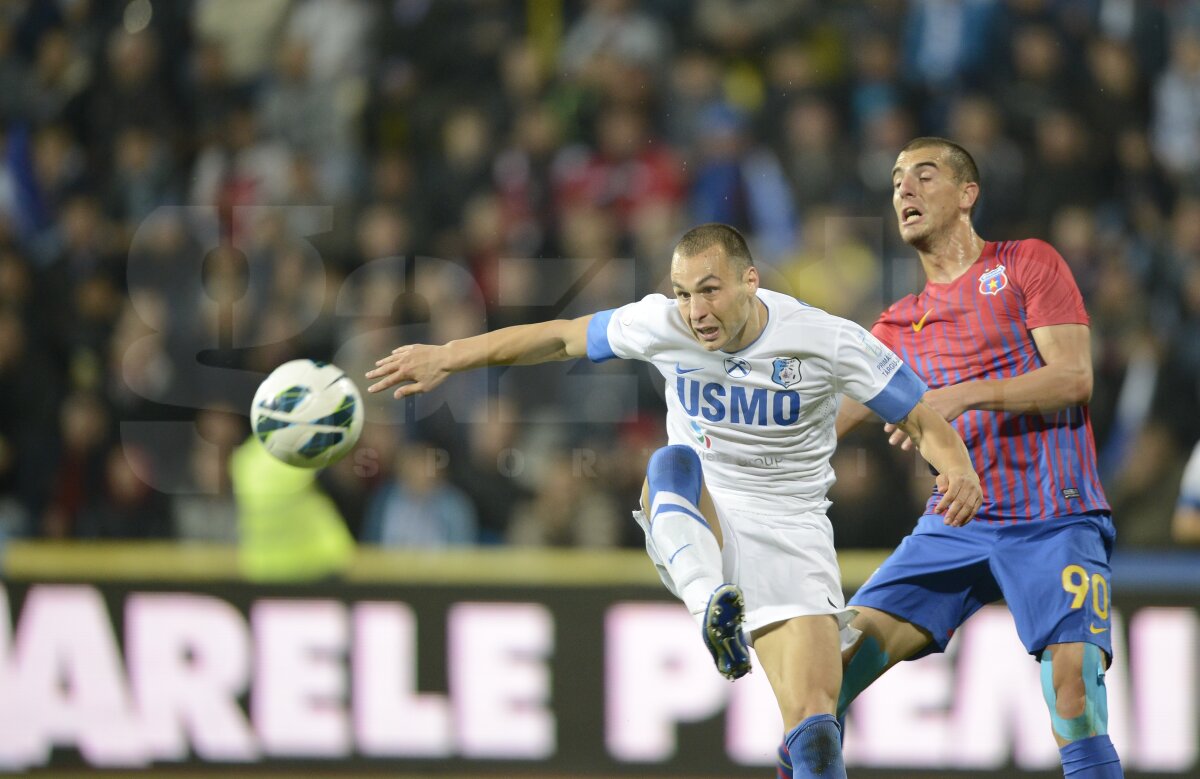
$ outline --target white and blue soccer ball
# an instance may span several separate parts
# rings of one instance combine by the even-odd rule
[[[296,359],[280,365],[259,386],[252,403],[251,422],[254,434],[271,455],[288,464],[309,468],[324,468],[342,458],[356,443],[362,431],[364,415],[362,397],[356,385],[342,370],[331,364],[307,359]]]

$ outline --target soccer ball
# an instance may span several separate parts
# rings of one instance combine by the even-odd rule
[[[362,431],[364,414],[361,394],[355,384],[342,370],[331,364],[299,358],[280,365],[259,386],[252,403],[251,422],[254,434],[271,455],[288,464],[309,468],[325,467],[342,458],[356,443]]]

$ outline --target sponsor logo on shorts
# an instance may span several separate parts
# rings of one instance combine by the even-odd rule
[[[1089,625],[1089,629],[1092,634],[1099,634],[1104,632],[1109,629],[1106,627],[1098,627],[1093,624]]]
[[[1070,488],[1066,488],[1061,491],[1064,499],[1077,499],[1081,497],[1080,490],[1071,486]]]

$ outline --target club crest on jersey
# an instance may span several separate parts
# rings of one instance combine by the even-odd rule
[[[752,371],[749,362],[743,358],[735,357],[731,357],[724,360],[724,367],[727,374],[734,378],[744,378]]]
[[[772,380],[786,389],[800,382],[802,378],[799,359],[792,357],[774,358],[773,365]]]
[[[999,265],[995,268],[987,270],[979,277],[979,291],[981,294],[996,295],[1008,285],[1008,281],[1004,265]]]

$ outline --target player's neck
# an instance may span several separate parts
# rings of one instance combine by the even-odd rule
[[[916,247],[928,281],[942,284],[952,282],[961,276],[979,259],[986,242],[976,234],[969,222],[955,226],[953,230],[934,238],[926,245]]]

